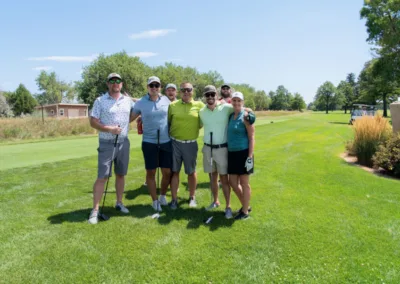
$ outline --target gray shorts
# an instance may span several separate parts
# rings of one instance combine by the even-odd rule
[[[228,174],[228,151],[227,147],[219,148],[215,149],[214,147],[212,150],[212,166],[211,163],[211,147],[204,145],[202,150],[203,154],[203,164],[204,172],[206,173],[217,172],[222,175],[224,175]]]
[[[172,167],[172,172],[180,172],[182,164],[182,162],[184,163],[185,173],[190,175],[196,171],[196,162],[197,158],[198,146],[197,141],[194,142],[184,143],[173,140],[172,141],[173,156]]]
[[[129,161],[130,147],[130,142],[128,138],[126,138],[121,142],[117,143],[115,150],[114,156],[112,159],[114,148],[114,140],[100,140],[98,149],[98,178],[107,178],[109,174],[111,176],[110,170],[111,160],[115,161],[113,165],[114,173],[120,175],[125,176],[127,173]]]

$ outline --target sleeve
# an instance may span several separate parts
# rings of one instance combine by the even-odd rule
[[[139,114],[141,114],[140,105],[140,101],[139,101],[135,103],[134,104],[132,108],[132,112],[135,114],[141,115]]]
[[[226,103],[222,105],[224,106],[223,107],[228,110],[227,111],[227,112],[229,115],[233,113],[234,111],[233,106],[230,104]]]
[[[252,112],[248,112],[248,116],[247,114],[246,119],[250,124],[251,125],[255,123],[256,117],[254,113]]]
[[[99,98],[97,98],[94,103],[91,114],[91,118],[92,117],[99,119],[100,119],[101,109]]]
[[[132,99],[131,101],[131,112],[133,112],[135,104],[135,103]]]

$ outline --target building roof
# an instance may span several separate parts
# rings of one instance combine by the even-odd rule
[[[89,106],[89,104],[81,104],[65,103],[59,103],[55,104],[51,104],[43,105],[44,108],[58,105],[59,106]],[[34,108],[40,108],[43,106],[37,106]]]

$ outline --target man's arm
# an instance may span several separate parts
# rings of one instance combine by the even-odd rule
[[[90,126],[102,132],[106,132],[114,134],[114,135],[119,134],[121,133],[122,129],[121,127],[117,126],[107,126],[102,124],[99,119],[94,117],[90,117]]]
[[[135,120],[136,118],[140,116],[140,114],[137,114],[132,111],[130,114],[130,118],[129,122],[131,122]]]
[[[251,124],[246,120],[244,121],[247,132],[248,137],[249,141],[249,152],[248,157],[253,158],[255,142],[255,128],[254,124]]]

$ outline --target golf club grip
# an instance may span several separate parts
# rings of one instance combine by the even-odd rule
[[[160,129],[158,129],[157,132],[157,143],[159,147],[160,141]]]
[[[114,147],[116,147],[118,139],[118,135],[119,137],[118,133],[115,138],[114,145]],[[117,126],[120,127],[120,125]]]

